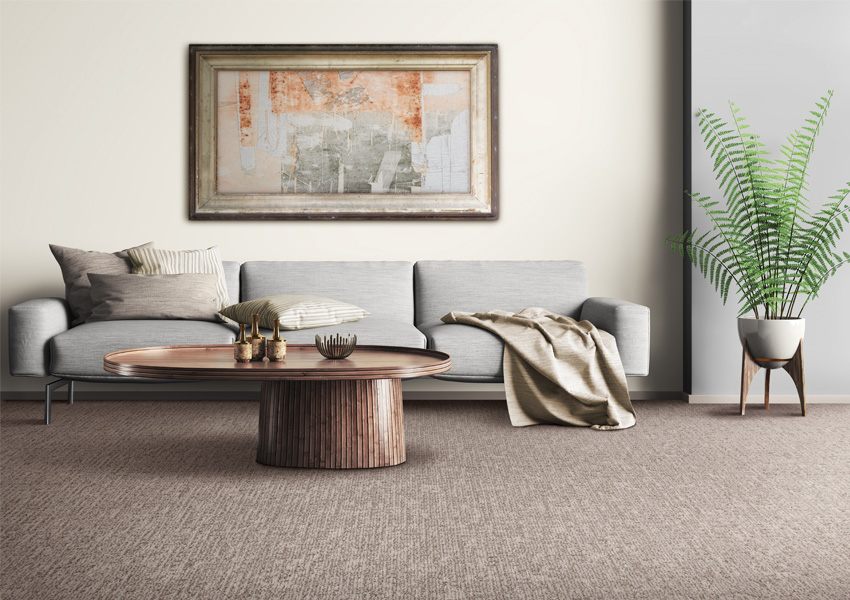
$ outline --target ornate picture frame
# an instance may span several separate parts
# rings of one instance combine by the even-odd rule
[[[464,219],[491,220],[498,219],[497,45],[493,44],[430,45],[191,45],[189,55],[189,218],[193,220],[342,219]]]

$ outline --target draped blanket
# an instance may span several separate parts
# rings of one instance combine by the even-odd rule
[[[517,314],[494,309],[483,313],[451,312],[442,318],[442,322],[477,326],[498,335],[505,343],[503,362],[508,409],[512,425],[521,426],[548,423],[588,426],[597,430],[625,429],[635,425],[636,419],[629,396],[625,374],[613,336],[598,329],[587,320],[578,322],[571,318],[553,313],[541,308],[527,308]]]

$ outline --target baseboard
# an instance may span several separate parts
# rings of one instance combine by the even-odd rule
[[[691,404],[740,404],[740,395],[690,395],[687,401]],[[825,403],[842,404],[850,404],[850,395],[807,395],[806,400],[807,404]],[[770,404],[799,404],[800,401],[798,395],[778,395],[770,394]],[[756,393],[751,393],[747,399],[748,404],[758,405],[763,403],[763,395]]]
[[[257,400],[259,396],[256,391],[171,391],[167,392],[157,391],[86,391],[76,390],[75,400],[87,401],[127,400],[144,401],[148,400],[223,401]],[[406,391],[403,397],[408,400],[491,400],[502,401],[506,399],[504,391]],[[650,400],[672,400],[687,401],[687,396],[681,392],[670,392],[630,391],[630,398],[635,401]],[[9,392],[0,392],[0,398],[4,401],[44,401],[44,391],[25,391]],[[53,395],[56,402],[62,402],[66,399],[65,390],[59,390]]]
[[[504,401],[506,398],[504,391],[471,391],[467,392],[461,391],[405,391],[404,398],[410,400],[499,400]],[[688,397],[682,392],[672,392],[632,391],[629,398],[634,401],[653,400],[671,400],[686,401]]]
[[[646,401],[653,400],[658,401],[660,400],[664,401],[668,400],[687,401],[687,396],[684,392],[672,391],[655,392],[653,391],[630,391],[630,399],[634,401]]]
[[[402,397],[406,400],[488,400],[505,401],[505,394],[503,391],[404,391]]]
[[[187,391],[183,392],[177,391],[162,392],[150,391],[78,391],[74,392],[74,400],[89,401],[109,401],[118,400],[145,401],[153,400],[176,401],[239,401],[246,400],[251,401],[259,399],[259,391]],[[44,401],[44,392],[36,391],[19,391],[17,392],[0,392],[0,398],[4,401]],[[53,393],[53,401],[61,403],[66,400],[66,388]]]
[[[105,401],[118,399],[136,401],[158,400],[173,401],[253,401],[258,399],[258,393],[252,390],[236,391],[177,391],[162,392],[152,391],[75,391],[75,399],[85,401]],[[631,391],[630,398],[634,401],[683,401],[692,404],[739,404],[739,395],[688,395],[683,392],[667,391],[660,392],[646,391]],[[504,391],[406,391],[403,397],[408,400],[431,400],[440,401],[463,400],[486,400],[505,401]],[[44,401],[44,391],[25,391],[9,392],[0,392],[0,398],[4,401]],[[807,395],[807,404],[827,403],[850,404],[850,395]],[[774,404],[785,403],[798,404],[800,399],[795,395],[771,395],[770,402]],[[60,403],[65,400],[65,390],[58,390],[53,397]],[[751,394],[747,401],[751,403],[762,403],[762,396]]]

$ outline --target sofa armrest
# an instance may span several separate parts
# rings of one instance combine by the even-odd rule
[[[590,321],[598,328],[608,332],[615,337],[623,366],[627,376],[644,376],[649,374],[650,344],[650,311],[648,307],[612,298],[594,297],[586,300],[582,307],[580,319]]]
[[[9,310],[9,361],[11,374],[15,376],[44,377],[50,374],[50,358],[49,343],[53,337],[69,329],[71,317],[68,303],[63,298],[40,298],[31,300],[12,306]]]

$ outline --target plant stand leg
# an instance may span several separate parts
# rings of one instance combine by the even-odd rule
[[[764,406],[765,410],[769,409],[769,399],[770,383],[771,369],[767,369],[765,375],[765,387]]]
[[[795,384],[801,404],[802,416],[806,416],[807,412],[805,392],[805,381],[802,340],[792,359],[782,367],[788,372]]]
[[[749,352],[746,341],[744,339],[743,344],[742,369],[741,381],[740,410],[741,415],[745,415],[745,406],[750,384],[760,368]]]

